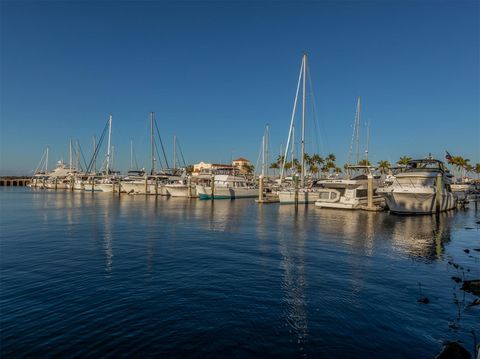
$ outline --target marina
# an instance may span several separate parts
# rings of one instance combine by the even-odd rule
[[[0,224],[4,235],[1,240],[2,308],[0,323],[2,330],[2,357],[35,356],[46,353],[62,356],[74,352],[80,355],[138,355],[187,357],[221,356],[234,347],[234,357],[273,355],[348,358],[364,358],[374,351],[377,357],[431,357],[440,351],[443,342],[459,340],[473,354],[474,338],[472,331],[478,330],[478,306],[470,306],[478,297],[462,290],[462,283],[455,283],[452,276],[467,280],[479,278],[479,250],[480,214],[474,208],[444,212],[436,216],[393,216],[385,212],[350,211],[290,205],[257,205],[252,199],[215,201],[158,196],[117,195],[71,191],[58,191],[4,186],[0,191]],[[17,222],[22,217],[29,225]],[[429,304],[420,303],[427,296]]]
[[[0,12],[0,358],[102,358],[243,359],[286,358],[338,359],[391,358],[480,359],[480,248],[479,55],[480,2],[476,0],[412,1],[187,1],[80,1],[2,0]]]

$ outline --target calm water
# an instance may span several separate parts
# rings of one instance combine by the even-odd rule
[[[452,260],[462,266],[466,278],[480,278],[480,252],[464,253],[465,248],[480,248],[480,210],[457,211],[441,216],[400,217],[382,213],[351,212],[300,207],[296,213],[293,206],[257,205],[251,200],[223,201],[205,201],[124,195],[120,198],[105,194],[58,193],[16,188],[1,188],[0,193],[1,357],[46,356],[176,357],[180,358],[233,357],[241,358],[272,355],[279,357],[400,358],[431,358],[437,354],[444,340],[462,340],[467,349],[473,352],[473,330],[480,336],[480,306],[464,308],[474,297],[461,291],[451,276],[462,276],[462,271],[447,263]],[[427,296],[430,304],[419,304],[417,299]]]

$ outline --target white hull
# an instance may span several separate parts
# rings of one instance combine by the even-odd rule
[[[352,201],[348,201],[343,199],[337,202],[324,202],[319,200],[315,202],[315,206],[321,208],[344,209],[351,210],[360,209],[368,205],[368,198],[357,198]],[[385,202],[383,198],[379,196],[373,196],[373,205],[378,206],[384,204]]]
[[[66,189],[68,188],[68,184],[65,182],[57,182],[57,184],[56,184],[53,182],[47,182],[44,184],[44,188],[49,189]]]
[[[387,205],[390,211],[395,213],[428,214],[450,210],[456,208],[457,198],[452,193],[443,191],[442,199],[437,210],[437,198],[436,193],[432,190],[425,189],[423,192],[418,190],[414,192],[404,191],[399,191],[385,192],[384,195]]]
[[[214,187],[213,199],[224,199],[247,198],[254,198],[258,196],[258,189],[245,187]],[[197,185],[196,188],[198,196],[202,199],[212,199],[212,188],[209,186]]]
[[[315,203],[319,198],[319,193],[315,191],[311,191],[299,190],[298,193],[298,204]],[[289,191],[282,191],[278,192],[279,202],[282,204],[295,204],[295,193],[294,189]]]
[[[196,191],[196,187],[192,185],[189,192],[189,186],[187,185],[178,185],[172,184],[174,185],[165,185],[165,188],[169,195],[173,197],[188,197],[186,198],[198,197]]]

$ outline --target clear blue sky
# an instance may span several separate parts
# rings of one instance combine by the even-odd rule
[[[356,96],[362,97],[362,118],[371,120],[370,157],[374,162],[384,158],[394,162],[403,154],[421,158],[430,152],[443,159],[444,150],[480,163],[480,60],[480,6],[478,1],[415,1],[217,2],[35,1],[7,1],[1,0],[1,114],[0,174],[27,173],[34,169],[47,145],[51,148],[51,160],[68,159],[69,137],[77,138],[86,152],[90,152],[92,135],[99,136],[109,113],[113,114],[113,139],[116,167],[125,170],[129,165],[130,140],[134,141],[138,162],[148,166],[148,113],[154,110],[170,158],[173,134],[178,136],[187,162],[224,162],[241,155],[256,163],[263,129],[267,122],[271,127],[271,151],[277,153],[286,141],[302,53],[308,52],[319,127],[315,128],[311,110],[307,120],[307,152],[335,153],[341,166],[347,160]]]

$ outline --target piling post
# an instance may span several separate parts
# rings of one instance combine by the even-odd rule
[[[373,176],[370,172],[367,176],[367,208],[369,209],[373,209]]]
[[[260,175],[259,178],[259,186],[258,201],[261,202],[263,201],[263,175]]]
[[[443,200],[443,196],[442,179],[442,174],[440,173],[438,173],[436,177],[436,211],[438,214],[441,210],[441,208]]]
[[[213,173],[212,172],[211,179],[211,200],[214,200],[214,193],[215,185],[214,181],[215,177]]]
[[[145,194],[148,194],[149,190],[148,192],[148,177],[149,176],[145,175]]]
[[[155,195],[158,196],[158,177],[155,177]]]
[[[92,195],[94,194],[95,188],[95,178],[93,175],[92,180],[92,185],[91,187],[92,191]]]
[[[58,187],[58,177],[55,177],[54,186],[55,184],[55,191],[57,191]]]
[[[192,198],[191,183],[191,177],[189,174],[187,177],[187,184],[188,190],[187,194],[188,198]]]
[[[298,176],[296,173],[293,177],[294,183],[294,202],[295,206],[298,206],[299,196],[299,181]]]

